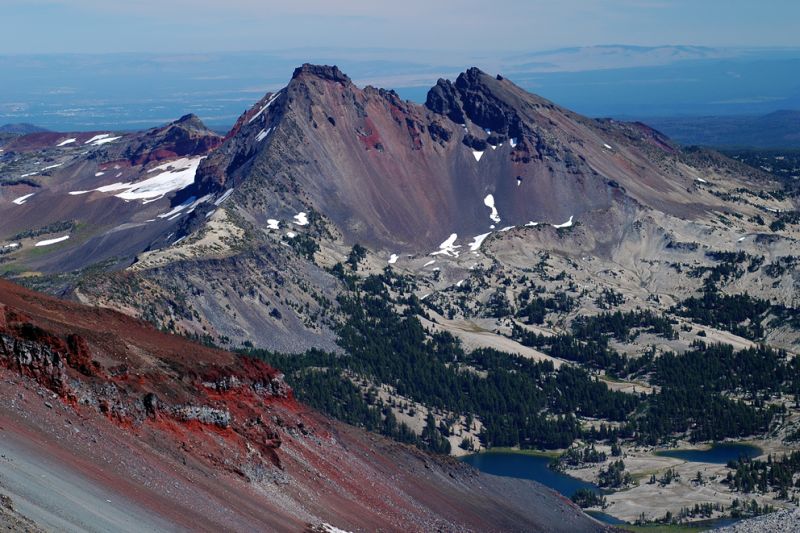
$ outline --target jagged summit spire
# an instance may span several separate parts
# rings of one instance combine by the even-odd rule
[[[292,76],[292,80],[302,77],[303,75],[307,75],[346,84],[351,83],[351,79],[345,74],[335,65],[331,66],[327,65],[316,65],[308,63],[304,63],[301,67],[296,68]]]

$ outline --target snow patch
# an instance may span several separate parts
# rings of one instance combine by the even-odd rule
[[[605,143],[602,145],[608,150],[612,150],[612,147],[609,145]]]
[[[553,225],[553,227],[558,229],[571,227],[573,224],[573,216],[570,216],[569,220],[568,221],[561,224],[555,225]]]
[[[499,230],[501,232],[506,232],[514,228],[516,226],[507,226]]]
[[[100,171],[95,173],[95,177],[99,177],[105,174],[105,172]]]
[[[473,151],[472,153],[476,160],[476,161],[480,161],[480,160],[484,153],[483,151]]]
[[[209,200],[210,196],[209,194],[198,199],[193,196],[189,198],[181,204],[175,207],[168,212],[158,215],[158,218],[166,218],[169,220],[173,220],[179,216],[183,210],[188,209],[187,213],[191,213],[199,205]]]
[[[398,259],[398,255],[396,254],[391,254],[391,255],[388,261],[388,264],[395,264]]]
[[[294,238],[298,235],[294,232],[290,231],[286,233],[286,236],[290,238]]]
[[[21,205],[25,204],[27,200],[35,194],[36,193],[31,193],[17,198],[12,201],[13,203],[17,205]]]
[[[435,260],[431,260],[429,261],[423,265],[423,268],[427,267],[434,264],[437,261]]]
[[[514,148],[516,147],[518,143],[517,138],[510,138],[510,145],[513,149]]]
[[[210,200],[211,196],[212,195],[208,194],[199,199],[192,203],[189,208],[188,213],[192,213],[196,208],[197,206]]]
[[[524,225],[527,227],[535,227],[539,225],[539,223],[537,222],[530,221]]]
[[[440,250],[436,252],[431,253],[430,255],[446,255],[451,256],[458,257],[459,253],[457,249],[461,247],[460,245],[455,245],[457,238],[457,234],[453,233],[439,246]]]
[[[482,244],[485,239],[492,233],[489,232],[473,237],[473,242],[469,244],[470,251],[474,252],[478,250]]]
[[[521,187],[522,182],[522,178],[520,177],[517,177],[516,179],[518,188],[520,185]]]
[[[52,169],[57,168],[63,165],[63,163],[58,163],[56,164],[50,165],[42,168],[41,171],[44,171]]]
[[[213,205],[218,206],[222,203],[233,193],[233,189],[232,188],[225,191],[222,196],[216,200],[215,201]]]
[[[75,138],[69,138],[57,144],[56,147],[62,147],[72,143],[75,143],[77,139]]]
[[[252,123],[254,121],[265,111],[266,111],[279,95],[280,91],[276,92],[269,100],[254,116],[249,119],[248,124]]]
[[[276,219],[268,219],[267,222],[267,227],[268,229],[277,230],[279,229],[279,221]]]
[[[696,178],[696,181],[700,183],[708,183],[705,179],[701,178]]]
[[[293,217],[294,219],[294,224],[301,226],[304,226],[309,224],[308,220],[307,215],[305,212],[301,212],[299,213]]]
[[[499,223],[501,219],[495,206],[495,202],[494,198],[492,194],[488,194],[484,199],[484,204],[491,209],[490,219],[496,223]]]
[[[110,134],[106,133],[107,134],[100,134],[93,137],[85,142],[84,144],[90,144],[99,140],[101,140],[110,137]]]
[[[3,245],[0,249],[13,249],[18,247],[21,245],[18,243],[10,243],[6,245]]]
[[[121,136],[111,137],[111,134],[105,133],[107,134],[100,134],[93,137],[84,143],[85,145],[88,144],[94,146],[100,146],[109,143],[113,142],[121,138]]]
[[[161,165],[149,171],[163,170],[158,174],[141,182],[131,183],[115,183],[87,191],[70,191],[69,195],[79,195],[91,192],[111,192],[124,191],[114,196],[126,200],[136,200],[153,201],[162,197],[171,192],[185,188],[193,183],[199,164],[206,157],[184,158]]]
[[[325,533],[350,533],[349,531],[343,530],[327,523],[322,523],[321,528],[322,532]]]
[[[266,138],[269,134],[272,128],[269,128],[265,130],[261,130],[257,136],[256,137],[256,141],[259,142]]]
[[[109,143],[113,142],[123,137],[119,136],[116,136],[118,137],[111,137],[99,140],[91,144],[94,146],[100,146]]]
[[[465,280],[463,279],[461,280],[460,280],[456,283],[456,287],[461,287],[461,286],[464,282]]]
[[[35,247],[39,247],[46,246],[54,244],[68,240],[71,237],[68,235],[60,237],[57,238],[40,241],[35,244]]]

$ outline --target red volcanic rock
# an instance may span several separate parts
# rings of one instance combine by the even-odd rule
[[[201,155],[208,153],[221,144],[223,138],[207,128],[197,116],[189,114],[163,127],[156,128],[137,134],[127,141],[121,155],[133,165],[139,165],[182,157]]]
[[[66,356],[68,365],[82,374],[86,376],[94,376],[99,369],[99,364],[95,362],[91,359],[91,354],[87,342],[81,336],[74,334],[67,335],[67,352]]]
[[[15,483],[28,464],[47,464],[55,479],[39,481],[33,496],[37,507],[72,524],[96,523],[100,529],[117,529],[108,522],[110,509],[154,529],[179,529],[296,531],[326,523],[348,530],[459,531],[467,530],[592,531],[599,527],[570,503],[531,483],[483,476],[460,462],[430,456],[417,450],[329,420],[295,401],[280,372],[260,361],[197,345],[183,338],[163,334],[147,324],[112,311],[56,300],[0,280],[0,426],[6,451],[12,442],[22,455],[14,461],[15,475],[4,479],[4,494],[30,493],[30,485]],[[66,510],[49,491],[68,491],[79,505]],[[73,401],[63,403],[40,400],[41,387]],[[87,500],[87,488],[108,498],[101,508]],[[54,488],[59,483],[78,480],[68,488]],[[8,465],[0,461],[0,476]]]
[[[687,192],[682,179],[675,179],[657,160],[676,151],[667,138],[641,125],[588,119],[527,92],[503,77],[490,76],[473,67],[453,81],[440,80],[429,92],[425,106],[402,100],[393,91],[357,86],[336,67],[302,65],[283,90],[267,95],[241,116],[221,146],[200,164],[193,186],[180,192],[179,201],[240,186],[244,191],[234,199],[258,223],[311,210],[321,214],[341,231],[345,240],[374,247],[418,253],[434,249],[454,232],[462,239],[485,233],[494,223],[483,200],[492,193],[503,226],[522,225],[532,220],[555,223],[592,214],[625,212],[629,205],[653,206],[669,214],[688,218],[706,213]]]

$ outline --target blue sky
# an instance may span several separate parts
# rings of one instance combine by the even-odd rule
[[[641,45],[684,44],[720,47],[800,47],[800,3],[796,0],[457,0],[284,0],[280,2],[253,0],[0,0],[0,54],[38,53],[139,52],[165,52],[172,53],[286,49],[312,47],[415,49],[463,52],[502,50],[537,50],[612,43]]]

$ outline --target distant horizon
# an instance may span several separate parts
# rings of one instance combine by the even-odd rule
[[[237,118],[266,92],[284,87],[295,68],[303,63],[336,64],[360,86],[369,85],[396,90],[402,98],[421,103],[438,78],[452,79],[473,65],[491,74],[502,74],[525,89],[586,116],[637,119],[657,117],[759,116],[783,109],[800,109],[800,48],[717,48],[688,45],[658,46],[603,44],[586,47],[574,46],[548,50],[486,54],[411,54],[408,50],[313,48],[265,52],[173,53],[18,54],[0,55],[0,67],[8,79],[0,93],[0,124],[28,123],[58,131],[104,130],[133,131],[161,125],[188,113],[195,113],[209,126],[221,129],[230,127]]]
[[[490,5],[478,0],[431,2],[424,0],[406,0],[398,10],[397,4],[378,0],[344,0],[334,3],[321,0],[300,0],[290,3],[266,0],[230,0],[224,4],[211,0],[138,0],[134,2],[109,2],[105,0],[4,0],[0,53],[92,53],[101,48],[104,52],[167,53],[290,50],[300,48],[408,48],[458,52],[558,49],[623,41],[635,46],[652,46],[661,43],[688,43],[708,47],[800,47],[795,21],[800,20],[800,6],[794,0],[772,0],[768,7],[746,0],[566,0],[556,3],[545,0],[498,0]]]

